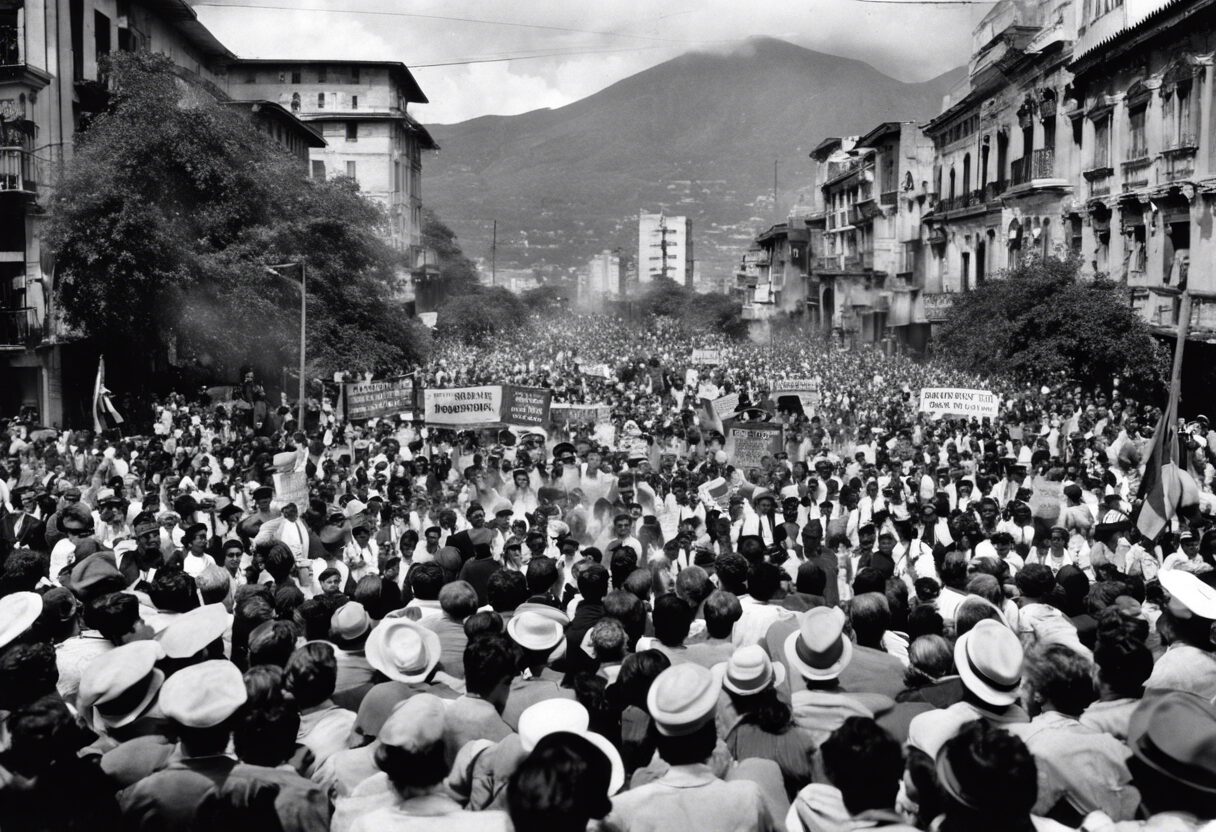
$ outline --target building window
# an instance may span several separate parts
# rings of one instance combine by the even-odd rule
[[[1149,155],[1147,144],[1146,123],[1146,106],[1142,105],[1129,111],[1129,146],[1127,156],[1128,160],[1143,159]]]
[[[327,68],[323,63],[317,66],[317,79],[318,83],[323,84],[327,83]]]
[[[1093,168],[1110,168],[1110,136],[1111,116],[1106,114],[1095,121],[1094,126],[1095,145],[1093,151]]]
[[[357,84],[361,83],[361,68],[357,65],[351,66],[351,83]]]
[[[325,165],[324,161],[320,160],[315,160],[311,162],[312,168],[312,178],[322,180],[324,180],[326,176]]]
[[[318,109],[325,109],[325,93],[318,93],[317,103]]]
[[[300,70],[296,69],[291,71],[291,84],[300,84],[302,81],[301,74]]]
[[[358,131],[359,123],[351,121],[353,122],[346,122],[345,129],[345,139],[349,142],[358,142]]]
[[[356,161],[346,161],[346,176],[352,179],[356,179]]]
[[[351,110],[358,110],[359,99],[359,95],[351,95]]]
[[[96,60],[99,62],[111,52],[111,29],[109,17],[95,9],[94,14],[94,35]]]

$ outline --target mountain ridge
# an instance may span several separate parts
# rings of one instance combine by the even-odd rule
[[[731,52],[689,52],[620,80],[591,95],[558,108],[543,108],[512,116],[489,115],[453,124],[427,126],[442,150],[426,158],[423,199],[455,230],[466,255],[488,257],[492,223],[498,219],[498,267],[535,268],[567,273],[607,247],[636,253],[636,216],[639,210],[659,210],[693,217],[694,250],[703,279],[727,278],[757,227],[779,220],[810,180],[810,150],[826,135],[859,135],[882,121],[926,120],[938,112],[942,96],[961,78],[961,69],[913,85],[894,80],[863,61],[815,52],[777,38],[750,39]],[[780,211],[773,210],[773,160],[778,162]]]

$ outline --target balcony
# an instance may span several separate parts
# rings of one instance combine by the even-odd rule
[[[1170,142],[1170,146],[1161,152],[1165,163],[1161,171],[1162,180],[1169,182],[1184,181],[1194,177],[1195,169],[1195,159],[1198,148],[1198,137],[1191,133],[1185,133]]]
[[[862,258],[857,255],[844,256],[843,263],[843,269],[846,271],[860,271],[862,267]]]
[[[837,270],[839,267],[839,262],[837,256],[819,256],[814,258],[813,267],[815,271],[824,271]]]
[[[42,326],[35,309],[27,307],[8,310],[0,310],[0,349],[19,349],[36,345],[42,339]]]
[[[985,203],[993,203],[999,201],[1001,195],[1007,190],[1008,186],[1007,180],[1001,179],[986,184],[983,190]]]
[[[886,206],[893,206],[897,204],[898,191],[884,191],[880,196],[880,204]]]
[[[984,190],[973,190],[946,199],[941,201],[938,209],[948,212],[956,211],[983,205],[985,202]]]
[[[0,13],[0,81],[14,81],[23,82],[33,91],[40,90],[50,82],[51,76],[43,70],[27,64],[24,52],[24,28],[18,25],[11,13],[7,15]]]
[[[1121,167],[1122,177],[1122,190],[1126,192],[1148,187],[1151,179],[1153,161],[1152,157],[1148,156],[1147,149],[1139,148],[1134,148],[1128,160],[1122,163]]]
[[[12,192],[36,196],[38,189],[39,172],[38,160],[31,152],[19,147],[0,147],[0,192]]]

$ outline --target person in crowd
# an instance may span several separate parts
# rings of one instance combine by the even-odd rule
[[[696,829],[741,832],[775,829],[774,821],[758,785],[750,780],[722,781],[707,764],[714,751],[717,736],[714,717],[721,688],[720,682],[711,671],[693,663],[683,663],[664,670],[651,685],[647,699],[647,709],[655,722],[657,754],[671,768],[657,780],[625,792],[614,798],[608,823],[622,830],[664,828],[674,822]]]

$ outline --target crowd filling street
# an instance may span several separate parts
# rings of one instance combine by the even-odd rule
[[[54,430],[25,417],[4,421],[0,482],[0,829],[10,830],[255,830],[371,832],[394,830],[791,830],[1180,831],[1216,821],[1216,438],[1204,416],[1178,423],[1179,466],[1168,511],[1144,496],[1162,475],[1153,440],[1165,401],[1136,400],[1114,379],[1093,390],[1065,378],[983,378],[876,350],[847,350],[789,332],[762,343],[731,341],[663,320],[640,322],[571,313],[536,317],[481,347],[438,341],[430,361],[409,376],[417,395],[407,411],[349,420],[348,393],[316,399],[303,426],[290,405],[272,406],[251,371],[224,397],[182,392],[99,432]],[[502,386],[548,391],[544,424],[427,422],[424,392]],[[926,389],[990,392],[992,412],[927,412]]]

